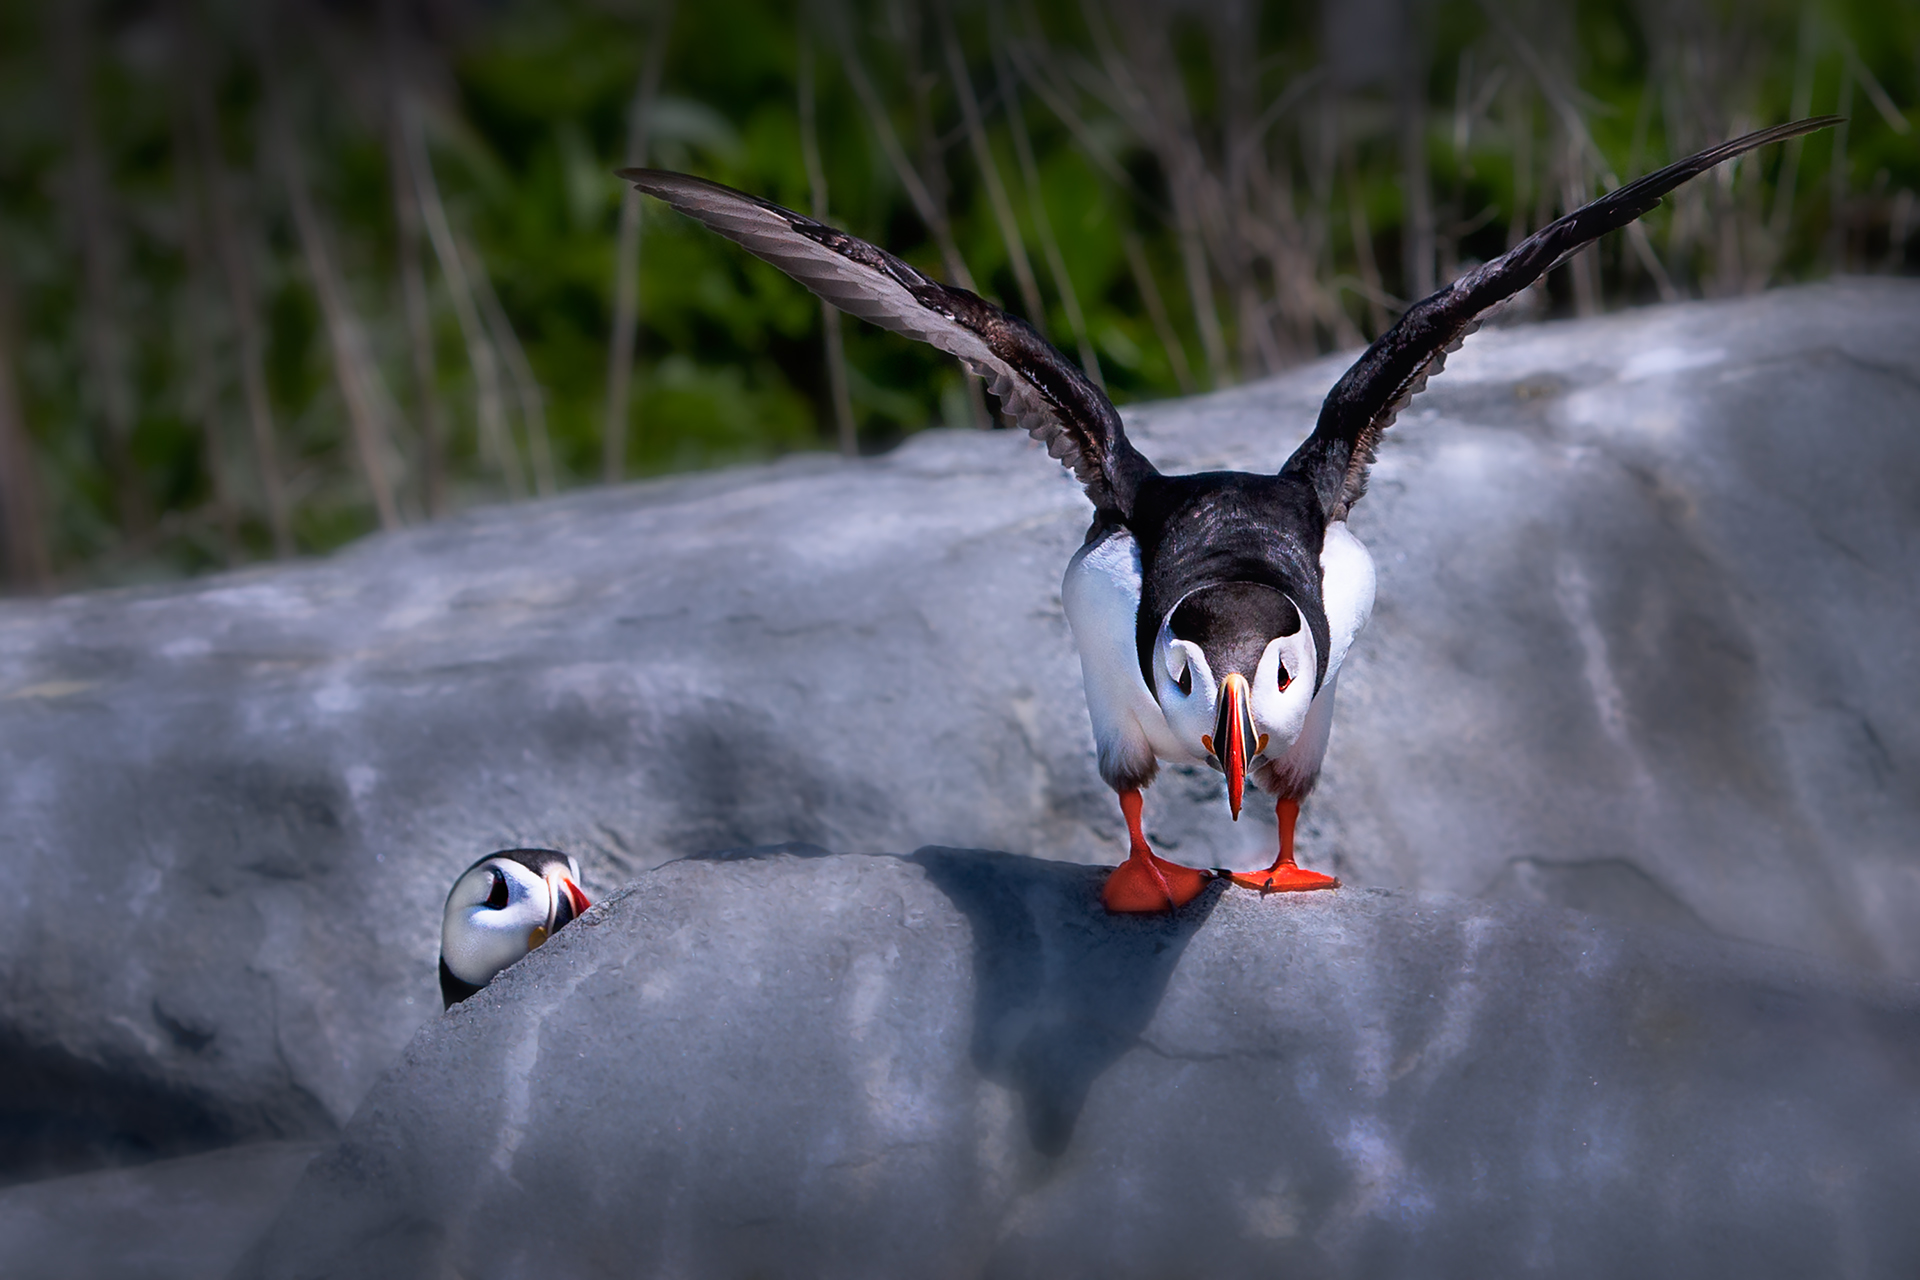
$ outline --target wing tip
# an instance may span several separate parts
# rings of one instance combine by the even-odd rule
[[[1848,118],[1837,115],[1825,115],[1791,121],[1750,132],[1684,158],[1660,173],[1688,166],[1700,172],[1768,145],[1791,140],[1845,123]]]
[[[1836,114],[1829,114],[1787,123],[1776,127],[1783,137],[1797,136],[1836,126],[1848,122],[1849,117]]]
[[[682,172],[644,167],[624,167],[613,171],[614,176],[632,184],[637,190],[673,204],[690,198],[705,197],[734,205],[746,204],[762,208],[778,208],[769,202],[714,181]]]
[[[614,171],[614,176],[629,183],[642,193],[674,204],[676,197],[684,197],[694,192],[700,192],[713,185],[687,174],[644,167],[624,167]]]

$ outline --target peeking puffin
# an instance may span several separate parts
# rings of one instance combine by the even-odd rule
[[[1299,805],[1317,781],[1328,739],[1335,688],[1343,660],[1370,613],[1375,586],[1371,558],[1345,522],[1363,492],[1381,433],[1489,312],[1587,243],[1638,218],[1686,180],[1754,148],[1839,123],[1825,116],[1759,131],[1693,155],[1575,210],[1407,309],[1331,388],[1313,431],[1275,475],[1223,471],[1165,476],[1134,448],[1108,398],[1027,323],[964,290],[941,284],[878,247],[778,206],[694,176],[647,169],[622,169],[619,175],[770,263],[844,311],[947,351],[986,381],[1005,415],[1030,432],[1079,479],[1095,508],[1093,526],[1067,568],[1062,599],[1078,645],[1101,775],[1117,792],[1130,836],[1130,857],[1107,879],[1102,899],[1113,912],[1170,910],[1195,898],[1213,874],[1160,859],[1143,836],[1141,794],[1163,760],[1205,762],[1225,775],[1228,806],[1237,820],[1247,780],[1276,798],[1280,848],[1269,870],[1230,878],[1262,893],[1335,888],[1336,878],[1296,866],[1292,844]]]
[[[448,1008],[476,993],[503,969],[517,961],[587,909],[590,903],[578,886],[580,874],[574,859],[560,852],[535,849],[513,849],[486,855],[462,873],[451,889],[444,910],[439,974],[444,1004]]]

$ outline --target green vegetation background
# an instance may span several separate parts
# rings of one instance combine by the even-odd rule
[[[868,70],[908,159],[951,220],[954,243],[984,291],[1018,311],[1024,294],[949,71],[947,12],[1055,342],[1079,351],[1065,289],[1042,259],[1042,210],[1106,384],[1122,404],[1251,377],[1372,337],[1404,299],[1616,181],[1742,129],[1837,110],[1850,124],[1701,183],[1648,220],[1647,256],[1622,236],[1553,281],[1535,311],[1551,315],[1753,288],[1840,271],[1912,272],[1920,223],[1920,0],[1728,2],[1194,4],[865,0],[838,9],[738,0],[663,5],[589,0],[264,5],[0,0],[0,412],[4,561],[10,590],[48,590],[194,573],[276,554],[260,449],[274,453],[295,553],[324,552],[381,525],[348,385],[281,163],[297,159],[353,325],[366,425],[394,504],[386,522],[602,481],[623,185],[618,182],[650,47],[663,40],[658,89],[646,111],[648,163],[696,172],[807,211],[799,93],[802,26],[808,31],[831,219],[941,276],[950,274],[851,80],[849,55]],[[637,334],[623,476],[640,477],[836,447],[819,307],[773,270],[656,207],[641,211]],[[974,421],[959,370],[927,349],[849,322],[844,347],[859,450],[875,452],[930,424]],[[431,383],[418,381],[406,315],[392,129],[401,98],[414,105],[448,225],[499,309],[470,333],[441,257],[420,237]],[[257,306],[271,440],[263,447],[246,390],[240,309]],[[480,346],[490,348],[511,455],[486,447]],[[421,423],[428,398],[443,426],[444,492],[430,492],[434,447]],[[1032,139],[1039,205],[1019,163],[1011,111]],[[216,153],[196,143],[193,101],[204,86]],[[221,245],[206,182],[221,181],[232,211]],[[220,266],[231,248],[249,277],[240,296]]]

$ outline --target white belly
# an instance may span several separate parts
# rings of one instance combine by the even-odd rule
[[[1375,596],[1376,574],[1370,553],[1350,531],[1343,520],[1330,524],[1326,529],[1321,557],[1323,603],[1329,627],[1329,660],[1322,693],[1329,691],[1352,643],[1369,619]]]
[[[1317,780],[1328,746],[1338,679],[1344,660],[1355,638],[1369,619],[1375,595],[1375,569],[1368,551],[1342,521],[1329,524],[1325,533],[1321,558],[1323,604],[1329,627],[1329,659],[1325,678],[1311,705],[1301,733],[1290,746],[1261,762],[1251,771],[1254,784],[1275,797],[1301,799],[1311,792]]]
[[[1084,547],[1071,559],[1062,584],[1062,601],[1080,654],[1086,695],[1102,778],[1118,791],[1146,785],[1157,770],[1156,760],[1197,761],[1173,736],[1141,673],[1136,646],[1136,623],[1142,591],[1141,563],[1137,542],[1125,528],[1117,528],[1100,540]]]

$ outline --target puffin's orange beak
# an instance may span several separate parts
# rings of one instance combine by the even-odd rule
[[[570,877],[561,874],[552,876],[549,882],[553,892],[553,917],[550,928],[556,930],[583,914],[591,904],[586,896]]]
[[[1242,805],[1248,759],[1257,750],[1250,706],[1250,689],[1245,676],[1230,672],[1221,683],[1216,731],[1206,744],[1220,764],[1226,777],[1229,805],[1233,818],[1237,821]]]

